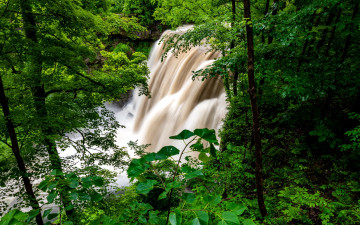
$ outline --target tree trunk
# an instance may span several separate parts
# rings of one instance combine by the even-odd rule
[[[25,164],[21,155],[16,132],[15,127],[11,119],[8,101],[5,94],[4,87],[1,76],[0,77],[0,100],[4,116],[6,123],[7,130],[11,141],[11,145],[12,151],[16,159],[18,167],[20,171],[22,180],[24,184],[25,190],[29,198],[30,203],[32,208],[36,210],[39,209],[40,211],[36,218],[36,223],[39,225],[44,225],[41,215],[41,209],[33,191],[33,187],[30,180],[26,169]]]
[[[342,9],[340,8],[338,12],[337,17],[335,21],[335,24],[332,29],[330,37],[328,43],[327,47],[325,51],[325,56],[328,56],[329,54],[330,47],[334,37],[336,29],[336,26],[339,21],[341,15]]]
[[[46,99],[45,88],[42,81],[42,68],[41,51],[35,48],[32,51],[32,56],[30,56],[30,61],[33,67],[31,72],[33,76],[33,83],[31,89],[33,97],[35,107],[38,117],[42,120],[41,127],[42,133],[44,137],[44,144],[48,152],[52,170],[56,169],[62,171],[61,160],[56,148],[56,143],[51,137],[53,134],[51,127],[48,125],[52,123],[50,123],[46,106]],[[31,43],[29,45],[30,48],[39,43],[37,37],[36,23],[34,15],[33,15],[31,6],[27,0],[21,0],[20,4],[24,25],[25,34],[27,39],[31,40]],[[71,204],[71,200],[69,200],[68,194],[66,190],[61,190],[60,195],[62,196],[64,208]],[[66,210],[66,214],[71,218],[73,214],[74,210]]]
[[[341,62],[345,62],[344,61],[347,55],[348,50],[350,45],[351,39],[351,34],[348,34],[346,38],[344,47],[341,59]],[[353,12],[352,19],[351,21],[353,22],[358,11],[359,3],[355,4]]]
[[[266,16],[269,10],[270,2],[270,0],[267,0],[266,3],[265,7],[264,16]],[[265,43],[265,37],[263,32],[262,35],[262,43]]]
[[[274,3],[273,4],[275,8],[272,13],[272,16],[275,16],[277,14],[279,7],[278,3],[280,2],[278,0],[274,0]],[[271,44],[273,42],[273,38],[270,33],[271,33],[271,29],[269,32],[268,40],[268,44]]]
[[[328,94],[325,100],[325,102],[322,108],[321,113],[321,118],[324,119],[330,107],[330,105],[335,95],[335,91],[331,89],[329,89],[328,92]],[[344,62],[347,56],[348,49],[351,43],[351,34],[348,34],[345,41],[344,47],[340,60],[340,64]],[[352,16],[352,22],[353,22],[358,11],[359,4],[357,2],[354,7],[354,8]],[[337,84],[336,79],[334,82],[335,87]],[[336,74],[338,71],[338,69],[336,69],[335,72]],[[351,27],[347,28],[350,29],[350,28]]]
[[[262,216],[264,217],[268,214],[264,203],[263,190],[262,164],[262,154],[260,132],[260,120],[258,106],[257,102],[255,81],[254,72],[254,51],[253,30],[253,26],[251,18],[250,0],[244,0],[244,18],[246,21],[247,45],[248,51],[248,77],[249,89],[248,91],[250,95],[251,106],[253,121],[253,132],[255,145],[256,167],[255,169],[256,179],[257,195],[259,208]]]
[[[237,86],[238,78],[239,74],[238,69],[239,68],[235,67],[233,77],[233,92],[234,96],[237,96]],[[233,28],[236,20],[236,4],[235,0],[232,0],[232,23],[231,27]],[[230,49],[232,49],[235,47],[235,43],[234,39],[231,43]]]

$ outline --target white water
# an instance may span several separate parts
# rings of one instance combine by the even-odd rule
[[[161,63],[161,55],[164,53],[162,49],[163,45],[156,41],[149,56],[148,65],[151,71],[150,75],[149,86],[152,98],[137,95],[136,90],[132,98],[122,109],[115,105],[107,105],[115,114],[117,120],[127,128],[122,128],[117,131],[117,142],[120,147],[126,147],[128,142],[138,140],[140,144],[152,144],[146,151],[157,151],[163,146],[171,144],[180,148],[184,145],[181,141],[173,142],[169,139],[170,136],[178,134],[181,130],[186,129],[193,130],[199,128],[206,128],[218,130],[221,126],[221,120],[225,116],[226,110],[225,94],[221,81],[217,78],[210,79],[203,82],[198,80],[192,81],[192,72],[204,68],[212,63],[214,59],[220,57],[220,53],[207,53],[206,47],[193,47],[188,53],[182,53],[177,57],[169,53],[167,58]],[[119,173],[116,184],[119,186],[126,186],[129,182],[126,173]],[[165,31],[163,35],[168,34],[181,33],[192,28],[189,26],[184,26],[175,31]],[[61,153],[61,157],[65,157],[73,154],[75,150],[70,148],[66,151]],[[5,199],[11,205],[17,200],[10,197]],[[134,157],[133,153],[129,152],[130,156]],[[74,139],[81,138],[74,135]]]
[[[151,144],[147,151],[157,151],[163,146],[171,144],[179,148],[183,147],[183,142],[170,140],[169,137],[177,134],[184,129],[193,130],[199,128],[206,128],[218,130],[226,113],[225,93],[220,79],[214,78],[204,81],[196,80],[192,81],[192,72],[204,68],[212,63],[214,59],[220,57],[219,53],[209,53],[205,47],[193,47],[188,53],[182,53],[177,57],[169,53],[165,60],[161,63],[161,55],[164,53],[162,44],[157,41],[154,45],[149,57],[148,64],[150,71],[149,89],[151,93],[152,99],[145,96],[138,96],[136,91],[126,106],[120,109],[114,105],[108,106],[115,114],[117,120],[127,128],[118,129],[117,138],[118,144],[122,147],[127,145],[129,141],[139,140],[139,144]],[[117,178],[117,185],[122,186],[127,185],[129,181],[125,173],[121,173]],[[181,27],[175,31],[165,31],[163,35],[170,35],[176,33],[181,33],[191,28],[190,26]],[[129,152],[130,156],[134,157],[133,153]]]

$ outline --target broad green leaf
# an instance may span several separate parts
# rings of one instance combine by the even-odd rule
[[[41,181],[38,187],[39,189],[45,192],[47,189],[47,187],[49,180],[47,177],[45,180]]]
[[[85,200],[90,201],[91,200],[91,196],[89,194],[85,193],[78,193],[79,197],[79,200]]]
[[[246,207],[241,205],[239,205],[235,203],[231,202],[227,202],[226,205],[227,209],[228,209],[233,212],[237,215],[239,215],[243,214],[243,213],[246,209]]]
[[[70,200],[77,200],[79,196],[78,195],[76,192],[71,192],[70,195]]]
[[[96,202],[102,200],[102,195],[96,192],[95,193],[91,195],[91,201],[95,201]]]
[[[168,157],[168,156],[162,154],[156,153],[155,154],[155,160],[161,160],[169,158]]]
[[[220,195],[216,195],[211,199],[210,204],[210,205],[215,206],[221,202],[221,196]]]
[[[242,221],[243,225],[257,225],[250,219],[246,219]]]
[[[161,193],[158,198],[159,200],[164,199],[167,197],[167,193],[169,192],[165,191]]]
[[[218,144],[218,143],[215,132],[212,128],[212,130],[207,129],[209,128],[204,128],[202,129],[196,129],[194,132],[194,134],[198,135],[198,136],[207,141],[210,143]]]
[[[127,173],[130,178],[134,178],[138,176],[142,173],[147,169],[151,166],[150,165],[146,163],[146,160],[142,158],[140,159],[133,159],[131,162],[127,171]]]
[[[195,151],[200,151],[204,149],[204,147],[200,140],[194,144],[190,146],[191,149]]]
[[[203,176],[203,174],[201,170],[197,170],[197,171],[192,172],[185,175],[185,179],[190,179],[198,177]]]
[[[136,188],[136,192],[139,194],[147,194],[155,187],[153,186],[159,182],[155,180],[146,180],[146,182],[139,183]]]
[[[46,217],[51,213],[52,209],[48,209],[44,211],[43,216],[44,217]]]
[[[81,185],[84,186],[82,187],[86,189],[92,186],[92,181],[90,177],[84,177],[82,178],[81,179]]]
[[[58,182],[59,181],[52,181],[47,184],[47,186],[48,184],[47,189],[51,191],[52,190],[57,186]]]
[[[64,175],[64,174],[61,170],[57,169],[53,170],[53,172],[52,170],[51,175],[60,176]]]
[[[150,154],[146,154],[146,155],[142,157],[148,162],[150,162],[156,160],[155,156],[157,155],[154,153],[148,153]]]
[[[56,213],[52,213],[54,214],[49,214],[47,217],[48,220],[51,220],[57,217],[59,215]]]
[[[206,153],[202,152],[198,155],[200,156],[198,157],[200,161],[205,162],[205,163],[211,161],[212,157],[207,156]]]
[[[177,225],[176,214],[173,212],[172,212],[169,217],[170,224],[173,225]]]
[[[75,173],[71,172],[71,173],[65,175],[66,178],[70,179],[70,178],[74,179],[78,179],[77,175]]]
[[[229,212],[227,211],[222,213],[222,218],[227,224],[232,225],[240,225],[240,223],[238,219],[237,215],[232,212]]]
[[[73,222],[69,221],[66,221],[61,224],[65,225],[73,225]]]
[[[183,193],[182,198],[184,200],[189,203],[193,203],[195,201],[196,197],[196,195],[192,193]]]
[[[222,221],[219,221],[217,225],[228,225],[224,220],[220,220]]]
[[[17,209],[12,209],[14,210],[9,211],[6,215],[1,218],[0,223],[2,225],[17,225],[24,224],[25,221],[28,217],[28,215],[24,213]]]
[[[209,221],[209,218],[208,213],[207,213],[203,211],[197,211],[196,214],[201,224],[202,225],[207,225]]]
[[[189,138],[195,135],[194,133],[190,131],[185,129],[186,130],[181,131],[181,133],[179,133],[179,134],[175,136],[171,136],[170,139],[184,140]]]
[[[32,210],[28,213],[28,217],[26,221],[28,223],[40,213],[40,209],[35,209],[37,210]]]
[[[192,169],[190,166],[186,165],[182,165],[181,168],[181,170],[183,173],[187,173],[193,170]]]
[[[58,192],[54,190],[52,191],[51,191],[47,197],[48,203],[52,203],[57,196],[58,194]]]
[[[69,180],[70,184],[69,182],[69,187],[74,189],[79,186],[79,183],[77,179],[71,179]]]
[[[158,155],[164,155],[168,157],[179,154],[180,152],[176,147],[172,146],[167,146],[163,147],[157,154],[156,152],[156,155],[160,154]]]
[[[75,206],[71,204],[67,206],[64,208],[67,210],[72,210],[74,207]]]
[[[217,151],[212,143],[210,145],[210,153],[212,157],[216,158],[216,151]]]
[[[93,185],[97,186],[98,187],[102,187],[104,184],[104,179],[102,177],[96,176],[95,176],[91,177],[91,178]]]
[[[182,183],[178,181],[176,181],[168,183],[166,187],[166,191],[168,192],[172,189],[174,188],[178,188],[182,186]]]
[[[147,223],[147,219],[142,215],[140,215],[138,219],[140,223],[145,224]]]
[[[182,223],[182,217],[183,213],[182,213],[181,209],[177,208],[173,211],[175,211],[177,224],[181,225]]]
[[[201,225],[200,220],[199,222],[199,218],[195,218],[191,221],[191,225]]]
[[[148,222],[151,224],[157,224],[159,223],[159,219],[157,215],[157,212],[153,211],[150,211],[149,214],[149,218]]]

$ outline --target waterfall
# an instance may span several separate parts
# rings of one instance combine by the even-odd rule
[[[106,107],[115,113],[116,120],[127,128],[120,128],[117,132],[117,144],[122,147],[126,147],[128,142],[138,140],[138,144],[151,144],[147,151],[158,151],[162,147],[168,145],[174,145],[180,149],[184,146],[183,142],[170,140],[169,137],[177,134],[184,129],[193,130],[199,128],[206,128],[218,130],[221,126],[222,119],[226,113],[225,91],[219,78],[208,79],[204,81],[196,80],[192,81],[192,72],[204,68],[212,63],[214,59],[220,57],[220,53],[208,52],[205,46],[194,47],[189,51],[181,54],[177,57],[169,53],[163,62],[161,62],[161,56],[164,52],[163,48],[163,44],[157,41],[154,45],[149,56],[148,64],[150,71],[149,89],[152,97],[140,96],[135,92],[132,97],[124,107],[120,108],[115,104],[106,104]],[[125,171],[117,176],[117,186],[127,186],[129,181]],[[179,28],[175,31],[165,31],[163,35],[184,32],[191,27],[189,26]],[[60,153],[62,158],[74,154],[74,149],[70,148],[66,151]],[[75,134],[72,139],[82,138]],[[134,152],[129,152],[130,157],[134,157]],[[116,168],[108,168],[112,170],[116,170]]]
[[[163,44],[157,41],[154,45],[149,57],[148,64],[150,71],[149,89],[152,95],[151,99],[145,96],[139,97],[135,97],[130,104],[136,105],[135,115],[132,128],[137,135],[141,144],[151,144],[147,151],[157,151],[163,146],[177,143],[171,143],[169,136],[175,135],[184,129],[193,130],[197,128],[207,128],[217,130],[221,125],[221,121],[226,112],[225,92],[220,78],[212,78],[204,81],[198,80],[192,80],[192,72],[204,68],[209,65],[217,58],[221,56],[219,52],[208,52],[205,46],[194,47],[189,51],[185,53],[181,53],[176,58],[171,52],[161,63],[161,57],[164,52],[163,48]],[[179,27],[176,31],[169,30],[164,32],[163,36],[178,33],[182,33],[191,28],[191,26]]]

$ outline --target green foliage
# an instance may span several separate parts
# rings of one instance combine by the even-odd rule
[[[190,147],[192,151],[200,153],[199,158],[208,161],[216,157],[216,150],[212,144],[219,145],[214,131],[205,128],[192,131],[184,130],[177,135],[170,137],[171,139],[184,140],[192,138],[181,151],[172,146],[166,146],[156,153],[149,153],[144,155],[139,159],[134,159],[130,164],[128,170],[128,176],[139,180],[136,189],[138,194],[144,194],[144,200],[160,211],[170,211],[172,207],[176,212],[170,213],[166,218],[162,218],[170,221],[170,224],[181,224],[185,223],[198,224],[207,224],[211,219],[214,223],[227,224],[240,224],[245,218],[239,216],[244,212],[245,208],[239,205],[225,201],[221,201],[221,196],[213,192],[207,192],[203,182],[209,185],[215,185],[214,181],[211,177],[207,176],[203,169],[192,167],[189,156],[185,157],[186,163],[180,165],[184,152]],[[162,161],[168,160],[174,161],[173,166],[169,167],[169,171],[165,173],[159,169]],[[184,192],[185,187],[192,181],[196,181],[195,187],[191,193]],[[202,142],[207,142],[209,146],[213,147],[204,148]],[[175,160],[171,158],[180,153],[179,158]],[[174,200],[181,196],[182,201]],[[167,203],[166,207],[160,206],[165,202]],[[206,160],[202,154],[206,154]],[[174,205],[173,202],[179,202]]]
[[[157,6],[157,2],[153,0],[138,0],[134,1],[128,0],[124,0],[121,2],[122,6],[122,12],[126,15],[136,15],[138,19],[139,18],[141,26],[142,25],[148,27],[154,24],[154,19],[153,14]]]
[[[119,99],[121,95],[139,87],[142,94],[148,94],[147,86],[148,70],[145,61],[147,57],[140,53],[133,53],[130,58],[122,52],[108,52],[104,50],[109,35],[122,33],[132,39],[138,38],[135,33],[146,30],[133,18],[124,18],[109,11],[109,1],[86,0],[82,1],[55,1],[50,3],[45,1],[27,1],[1,2],[0,43],[0,71],[11,114],[11,119],[15,126],[18,141],[21,148],[21,155],[26,163],[26,168],[32,173],[26,174],[33,180],[40,179],[55,169],[74,170],[74,165],[80,159],[81,176],[93,176],[95,168],[105,164],[122,168],[127,164],[127,152],[115,142],[116,132],[121,126],[115,119],[114,114],[105,107],[104,103]],[[0,142],[9,143],[4,116],[0,114]],[[60,158],[58,151],[71,147],[76,150],[76,155],[66,161]],[[21,174],[15,168],[13,173],[2,173],[2,179],[11,178],[18,183]],[[8,157],[7,151],[1,151],[1,160],[5,157],[9,159],[8,166],[0,168],[8,171],[13,165],[13,157]],[[79,198],[97,200],[101,199],[95,192],[93,196],[79,193]],[[55,190],[50,191],[48,202],[57,201],[59,195]],[[20,188],[18,195],[20,202],[28,206],[26,197]],[[8,185],[5,190],[12,194],[14,186]],[[81,136],[75,140],[70,138],[72,133]],[[95,153],[88,150],[95,148],[100,151]],[[71,193],[62,193],[64,199]],[[74,188],[76,184],[75,180],[69,188]],[[58,180],[61,185],[67,182]],[[99,174],[105,171],[99,169]]]

